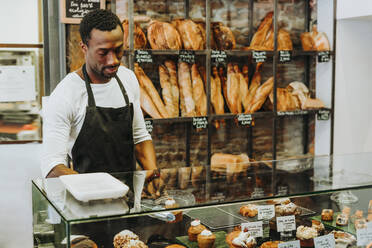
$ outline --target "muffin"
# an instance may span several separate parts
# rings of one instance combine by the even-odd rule
[[[114,240],[113,242],[114,248],[121,248],[125,246],[123,245],[131,240],[139,240],[139,237],[131,231],[129,230],[124,230],[114,236]]]
[[[197,237],[198,247],[201,248],[209,248],[213,247],[216,237],[212,232],[206,229],[205,228]]]
[[[253,204],[246,204],[248,205],[244,205],[240,207],[239,212],[242,216],[254,217],[258,214],[258,210],[257,205]]]
[[[338,214],[336,218],[336,225],[343,226],[349,225],[348,224],[348,215],[344,214],[340,213],[342,214]]]
[[[296,236],[300,241],[301,248],[302,247],[312,247],[314,246],[314,242],[313,238],[318,236],[318,231],[315,229],[316,228],[303,226],[302,225],[298,227],[296,232]]]
[[[283,241],[269,241],[262,243],[260,247],[261,248],[277,248],[279,243],[283,243]]]
[[[276,214],[282,216],[295,215],[299,215],[301,212],[297,205],[291,202],[287,204],[282,204],[275,206],[275,210]]]
[[[164,204],[166,209],[178,208],[179,206],[173,198],[170,198],[166,200]],[[172,211],[172,213],[175,217],[175,220],[173,221],[167,222],[170,223],[174,223],[182,221],[183,217],[183,215],[182,211]]]
[[[76,238],[71,241],[71,248],[98,248],[96,243],[89,239],[89,238],[85,236],[81,236],[77,238]]]
[[[230,233],[226,236],[226,242],[229,246],[231,248],[241,248],[239,247],[251,248],[255,247],[257,243],[254,237],[252,236],[247,232],[237,230]]]
[[[333,219],[333,210],[331,209],[323,209],[321,215],[321,219],[324,221],[332,221]]]
[[[313,227],[316,231],[317,229],[318,235],[323,235],[325,231],[325,227],[324,227],[323,223],[317,220],[311,220],[312,222],[312,229]]]
[[[197,237],[202,231],[206,229],[206,228],[203,224],[202,226],[199,220],[195,220],[193,221],[192,221],[190,226],[188,230],[188,237],[190,241],[197,241]]]

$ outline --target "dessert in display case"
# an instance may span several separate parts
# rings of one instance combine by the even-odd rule
[[[305,161],[303,159],[232,164],[225,165],[224,174],[220,165],[220,174],[210,170],[209,166],[199,168],[201,173],[189,178],[182,177],[183,168],[179,168],[176,174],[171,174],[169,170],[160,170],[161,177],[166,185],[159,195],[149,194],[148,185],[144,185],[143,172],[109,174],[99,173],[62,176],[61,178],[41,179],[34,180],[32,186],[34,247],[217,247],[265,247],[290,246],[301,247],[341,247],[368,246],[372,241],[372,170],[366,166],[372,162],[372,153],[338,156],[327,156],[313,157]],[[305,170],[288,173],[279,168],[273,171],[271,163],[296,165]],[[278,181],[287,183],[285,191],[276,189],[273,185]],[[238,172],[230,172],[228,166],[238,166],[242,169]],[[129,190],[124,184],[128,184],[133,177],[134,187]],[[350,201],[340,195],[351,196],[357,201]],[[143,185],[146,192],[141,196]],[[284,185],[278,187],[283,189]]]

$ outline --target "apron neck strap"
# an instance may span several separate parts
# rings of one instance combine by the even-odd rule
[[[91,87],[91,81],[89,76],[86,70],[86,64],[84,64],[82,68],[83,73],[84,77],[85,84],[87,89],[88,97],[88,106],[93,107],[97,106],[96,105],[95,101]],[[125,100],[127,106],[129,106],[129,98],[125,89],[121,81],[117,75],[115,75],[115,79],[116,79],[118,83]]]

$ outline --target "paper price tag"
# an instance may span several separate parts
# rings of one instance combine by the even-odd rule
[[[273,218],[275,215],[275,209],[274,205],[264,205],[262,206],[258,206],[258,220],[267,220]]]
[[[153,121],[151,120],[145,120],[145,124],[146,128],[149,133],[152,133],[153,129]]]
[[[242,223],[241,226],[241,230],[243,231],[247,230],[250,235],[256,238],[259,237],[263,237],[263,222],[261,221],[256,221],[258,222],[254,222]]]
[[[317,114],[317,119],[320,120],[329,120],[330,116],[330,111],[328,110],[319,110]]]
[[[195,53],[194,51],[186,50],[180,50],[179,53],[179,62],[185,62],[190,64],[194,64],[195,62]]]
[[[281,243],[278,244],[278,248],[300,248],[300,242],[299,240],[296,240],[292,241]]]
[[[203,129],[207,128],[208,124],[208,120],[207,117],[193,117],[193,122],[192,120],[193,126],[194,128],[199,129]]]
[[[329,62],[330,60],[330,52],[328,51],[322,51],[324,52],[319,52],[318,55],[318,62],[321,63]]]
[[[252,54],[253,58],[255,62],[255,63],[264,62],[265,62],[267,58],[267,54],[266,51],[253,51]]]
[[[291,216],[284,216],[278,217],[276,218],[277,226],[277,231],[280,232],[284,232],[296,230],[296,226],[295,217],[294,215],[289,215]]]
[[[152,54],[153,53],[149,50],[150,51],[144,50],[135,50],[135,61],[138,63],[153,63]]]
[[[291,62],[292,58],[292,52],[290,51],[279,51],[279,61],[282,63]]]
[[[372,242],[372,222],[368,222],[367,227],[368,228],[358,229],[357,230],[357,246],[363,246],[367,245]]]
[[[314,239],[314,247],[317,248],[334,248],[335,246],[335,241],[334,236],[333,234],[329,234],[327,235],[316,237]]]

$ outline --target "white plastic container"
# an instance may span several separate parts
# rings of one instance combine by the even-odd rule
[[[83,202],[87,202],[92,200],[113,199],[119,198],[125,196],[129,189],[129,187],[114,177],[107,173],[85,173],[83,174],[79,174],[65,175],[59,177],[66,188],[74,197],[76,199]]]

